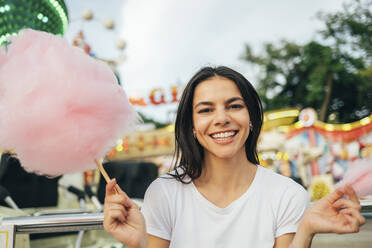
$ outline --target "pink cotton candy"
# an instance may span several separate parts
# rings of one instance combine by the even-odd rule
[[[6,59],[6,54],[2,47],[0,45],[0,71],[1,69],[3,64],[5,63]]]
[[[342,188],[347,184],[351,185],[356,192],[359,197],[363,197],[368,195],[372,195],[372,159],[360,159],[362,160],[357,160],[349,165],[347,172],[346,172],[342,181],[335,186],[338,188]]]
[[[12,40],[8,48],[5,61],[0,68],[0,149],[15,150],[22,165],[27,171],[53,176],[95,168],[94,159],[100,159],[107,153],[116,142],[138,119],[123,90],[118,84],[115,76],[107,65],[90,57],[77,48],[69,45],[67,41],[57,36],[43,32],[31,30],[24,30]]]

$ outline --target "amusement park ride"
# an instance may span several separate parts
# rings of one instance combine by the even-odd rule
[[[18,161],[9,151],[2,151],[0,170],[0,211],[0,248],[73,248],[124,247],[103,231],[102,223],[103,219],[102,204],[104,187],[103,178],[94,170],[76,174],[66,175],[61,178],[48,178],[28,173],[23,170]],[[301,110],[294,108],[289,108],[265,113],[263,127],[258,147],[260,161],[262,165],[298,181],[308,189],[312,200],[317,200],[333,190],[333,183],[341,179],[349,162],[372,157],[372,115],[356,122],[344,124],[331,124],[318,121],[314,110],[308,109]],[[162,129],[142,131],[129,134],[118,140],[115,148],[106,156],[105,163],[108,173],[114,173],[117,178],[122,178],[124,187],[128,194],[140,205],[146,187],[158,174],[158,166],[160,171],[166,171],[171,156],[174,150],[174,126],[170,125]],[[0,43],[7,43],[7,38],[26,27],[45,31],[62,36],[68,27],[68,15],[64,0],[43,0],[30,2],[25,0],[2,0],[0,4]],[[73,46],[80,47],[86,54],[91,54],[92,48],[85,40],[83,31],[79,31],[72,42]],[[155,105],[166,104],[162,90],[154,89],[150,96],[150,102]],[[362,200],[364,215],[368,218],[372,218],[372,199],[367,198]],[[146,174],[148,178],[135,178],[142,181],[141,186],[129,184],[125,175],[131,175]],[[83,21],[93,20],[93,12],[85,9],[82,14]],[[114,71],[117,64],[123,61],[121,56],[115,60],[105,60]],[[172,87],[170,102],[177,102],[179,90]],[[109,31],[115,27],[113,20],[108,19],[103,23]],[[145,107],[147,103],[140,99],[131,98],[131,103]],[[121,39],[116,45],[121,52],[125,49],[125,42]]]

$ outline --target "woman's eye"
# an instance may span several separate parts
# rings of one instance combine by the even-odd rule
[[[234,109],[240,109],[244,107],[243,105],[239,104],[232,104],[234,105],[230,105],[229,108]]]
[[[206,108],[199,110],[198,113],[207,113],[213,111],[209,108]]]

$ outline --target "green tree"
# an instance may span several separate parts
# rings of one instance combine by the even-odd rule
[[[160,122],[146,116],[142,113],[141,112],[137,112],[138,114],[141,118],[144,124],[145,123],[150,123],[154,125],[155,127],[155,129],[159,129],[165,127],[170,124],[166,123]]]
[[[343,11],[332,14],[322,14],[318,15],[326,22],[326,28],[320,31],[322,38],[317,41],[311,41],[303,45],[283,40],[277,45],[270,43],[264,44],[264,53],[258,56],[254,55],[250,46],[246,44],[243,59],[252,64],[258,65],[261,70],[259,81],[258,91],[263,101],[265,110],[271,110],[286,107],[314,107],[318,112],[321,121],[333,122],[327,118],[333,113],[338,117],[333,121],[341,123],[355,121],[371,114],[372,102],[371,35],[366,36],[365,32],[371,33],[372,25],[371,10],[372,0],[367,2],[356,1],[351,4],[344,5]]]
[[[320,32],[325,39],[331,39],[336,48],[343,50],[343,53],[350,54],[351,58],[356,53],[365,59],[365,61],[371,66],[372,52],[372,0],[367,0],[363,1],[355,0],[353,2],[343,4],[343,12],[329,13],[319,13],[318,16],[325,22],[326,28]]]

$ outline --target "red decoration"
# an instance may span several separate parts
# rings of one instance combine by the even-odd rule
[[[294,130],[287,133],[286,138],[290,138],[303,132],[309,129],[312,129],[320,134],[326,139],[331,141],[340,142],[350,142],[357,139],[361,136],[371,131],[372,129],[372,122],[368,124],[363,126],[358,127],[348,131],[328,131],[324,129],[319,127],[313,126],[307,128],[305,127]]]
[[[150,94],[150,99],[151,103],[155,105],[164,104],[165,102],[164,94],[162,89],[160,88],[155,88],[157,89],[153,89]],[[155,94],[156,92],[160,92],[160,100],[155,100]]]

